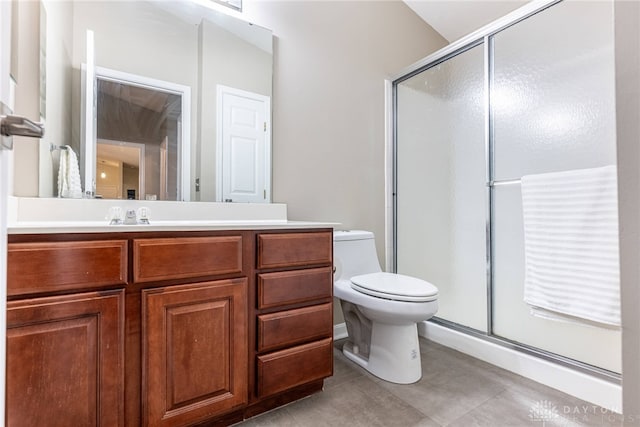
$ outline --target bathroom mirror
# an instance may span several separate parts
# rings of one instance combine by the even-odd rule
[[[217,11],[195,1],[81,1],[42,0],[40,9],[41,113],[46,125],[45,144],[54,150],[39,150],[40,175],[52,181],[40,184],[40,197],[56,197],[60,150],[56,146],[69,145],[78,154],[83,188],[105,198],[125,198],[163,200],[268,202],[271,198],[270,179],[272,68],[272,32]],[[87,41],[87,30],[93,33],[93,48]],[[163,87],[185,88],[186,93]],[[153,82],[165,85],[158,89]],[[93,183],[85,175],[95,177]],[[86,69],[93,64],[93,73]]]

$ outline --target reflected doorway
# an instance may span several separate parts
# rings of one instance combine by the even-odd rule
[[[83,93],[83,129],[84,138],[83,147],[85,181],[91,183],[97,198],[127,198],[153,200],[190,200],[189,182],[190,172],[190,87],[173,83],[95,66],[94,78],[86,72],[86,80],[93,81]],[[118,157],[115,148],[106,145],[118,146],[121,151],[118,155],[125,155],[124,147],[135,148],[125,159]],[[102,142],[102,158],[98,153],[98,147]],[[107,167],[114,180],[107,183],[109,175]],[[129,159],[138,158],[137,164]]]
[[[128,199],[137,199],[142,200],[146,198],[145,185],[145,144],[120,141],[104,140],[97,140],[96,182],[96,194],[103,198]]]
[[[104,198],[113,198],[163,200],[179,200],[179,148],[181,144],[182,98],[180,94],[164,90],[160,87],[141,86],[126,81],[97,77],[97,121],[96,194]],[[115,176],[111,180],[104,169],[108,167],[114,175],[117,167],[121,172],[119,179]],[[101,178],[105,173],[108,178]]]
[[[216,201],[237,202],[268,203],[271,199],[270,170],[271,161],[269,131],[270,127],[270,98],[264,95],[217,84],[217,131],[216,156],[217,160],[216,173]]]

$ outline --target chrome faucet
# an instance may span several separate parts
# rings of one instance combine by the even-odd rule
[[[134,209],[130,209],[126,211],[126,213],[124,221],[124,225],[137,225],[137,221],[136,212]]]

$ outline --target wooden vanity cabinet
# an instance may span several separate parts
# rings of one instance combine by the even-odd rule
[[[8,251],[7,362],[7,425],[16,426],[55,425],[91,426],[180,426],[229,425],[322,389],[323,379],[332,374],[332,229],[271,231],[130,232],[71,234],[9,235]]]
[[[216,235],[146,238],[133,239],[133,284],[141,286],[141,374],[142,426],[185,426],[211,420],[239,410],[237,419],[242,420],[242,411],[248,400],[248,381],[247,299],[248,283],[247,270],[251,263],[250,232],[233,232]]]
[[[79,426],[124,426],[124,292],[122,288],[127,276],[127,246],[124,240],[98,240],[90,242],[22,242],[8,244],[7,305],[7,332],[6,423],[10,426],[68,425]],[[73,255],[86,264],[73,264]],[[108,287],[121,289],[103,290]]]
[[[251,404],[247,414],[252,415],[322,389],[324,378],[331,376],[333,372],[333,311],[332,230],[312,231],[291,232],[264,232],[256,234],[256,303],[254,308],[255,344],[252,354],[254,373]]]

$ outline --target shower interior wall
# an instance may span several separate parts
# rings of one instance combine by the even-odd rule
[[[397,133],[398,137],[396,174],[398,187],[397,208],[397,272],[423,278],[439,287],[439,308],[438,317],[487,332],[487,320],[485,206],[485,186],[483,84],[483,47],[479,45],[414,77],[398,86]]]

